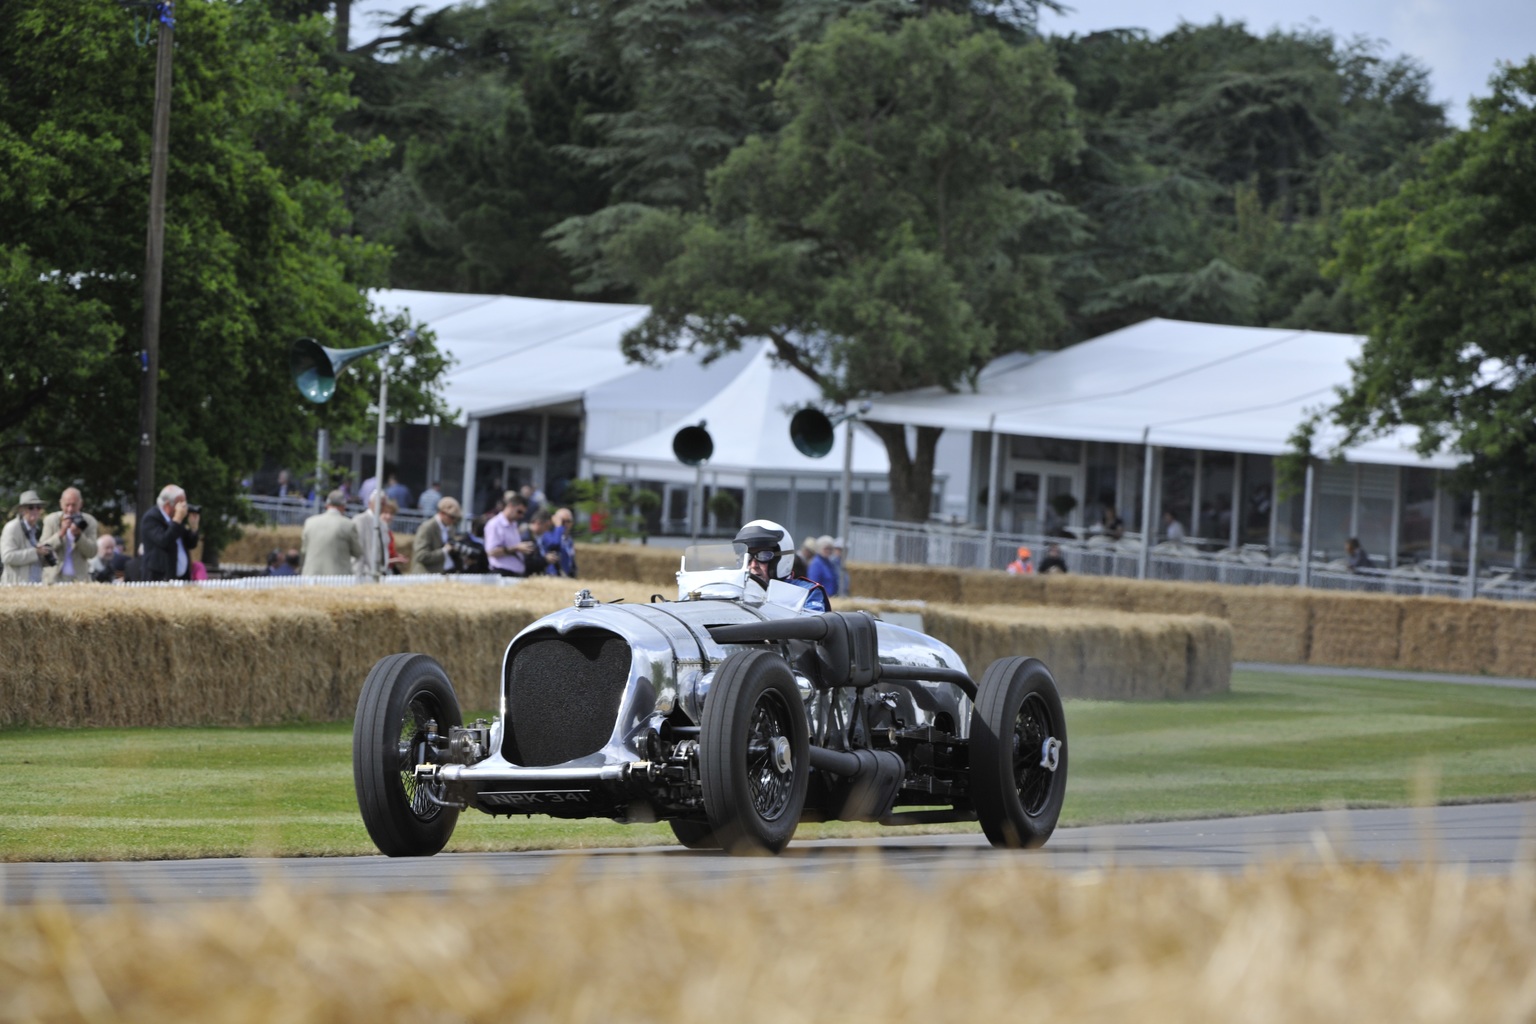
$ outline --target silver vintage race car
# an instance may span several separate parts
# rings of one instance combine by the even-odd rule
[[[783,851],[800,821],[855,820],[894,825],[977,820],[994,846],[1030,847],[1042,845],[1055,829],[1065,793],[1068,753],[1062,702],[1046,665],[1024,656],[998,660],[975,682],[955,652],[941,641],[861,612],[806,612],[806,590],[782,579],[754,580],[747,557],[728,544],[688,548],[678,575],[678,599],[641,605],[599,602],[583,589],[570,607],[543,617],[514,636],[502,661],[499,717],[466,725],[452,684],[436,660],[422,654],[396,654],[378,661],[363,686],[354,726],[354,776],[362,817],[379,851],[391,856],[430,856],[446,846],[462,808],[500,814],[667,822],[684,846],[748,854]]]

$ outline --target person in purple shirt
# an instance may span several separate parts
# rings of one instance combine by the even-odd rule
[[[542,567],[536,564],[537,542],[526,533],[522,522],[527,503],[515,492],[508,491],[505,495],[503,508],[487,520],[484,530],[484,544],[491,571],[504,576],[530,576],[530,565],[534,574],[542,574]]]

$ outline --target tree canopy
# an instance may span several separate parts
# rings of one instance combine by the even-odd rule
[[[177,4],[161,338],[156,486],[174,479],[203,501],[215,538],[236,504],[240,478],[269,457],[292,460],[312,451],[315,426],[361,433],[369,406],[365,388],[343,388],[326,407],[304,402],[287,378],[287,346],[300,335],[342,348],[377,342],[406,325],[375,318],[361,289],[383,283],[387,251],[352,234],[339,181],[387,147],[338,130],[337,119],[353,106],[346,76],[329,69],[330,29],[321,17],[276,21],[261,4],[189,0]],[[111,512],[130,503],[134,490],[154,50],[125,9],[112,3],[60,4],[23,0],[7,6],[7,31],[0,35],[0,309],[0,473],[17,488],[83,485],[90,508]],[[402,371],[390,405],[402,417],[442,411],[430,390],[444,363],[427,339]]]
[[[1471,127],[1431,149],[1420,172],[1376,205],[1347,214],[1333,270],[1360,306],[1367,340],[1349,386],[1330,417],[1349,431],[1345,442],[1407,424],[1419,428],[1425,453],[1444,445],[1471,458],[1462,482],[1486,490],[1501,520],[1529,531],[1536,523],[1536,489],[1526,485],[1536,462],[1536,57],[1496,75],[1491,96],[1473,101]]]
[[[707,206],[701,212],[649,211],[610,243],[606,257],[633,278],[652,313],[625,338],[626,351],[638,359],[686,346],[709,360],[751,338],[770,338],[778,358],[815,380],[830,400],[931,385],[955,387],[999,352],[1029,348],[1052,336],[1061,319],[1044,244],[1071,218],[1039,184],[1079,143],[1071,122],[1071,90],[1055,77],[1044,46],[1013,46],[961,17],[942,13],[889,26],[868,15],[849,17],[830,27],[821,41],[796,50],[774,91],[785,125],[773,136],[752,136],[709,176]],[[925,516],[936,431],[920,431],[916,451],[909,454],[904,429],[876,425],[892,459],[894,497],[903,516]]]

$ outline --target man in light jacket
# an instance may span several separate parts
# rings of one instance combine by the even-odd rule
[[[328,494],[326,510],[318,515],[308,517],[304,523],[301,541],[302,576],[353,575],[353,560],[362,557],[363,548],[355,523],[344,515],[346,495],[338,489]]]
[[[42,522],[43,543],[55,551],[57,564],[44,570],[44,583],[91,582],[89,562],[97,555],[99,523],[92,516],[84,512],[81,491],[69,486],[60,495],[60,511],[50,513]]]

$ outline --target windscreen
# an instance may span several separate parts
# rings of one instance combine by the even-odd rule
[[[744,553],[738,553],[731,543],[712,543],[690,546],[685,549],[682,568],[686,572],[706,571],[720,569],[741,569],[745,566]]]

